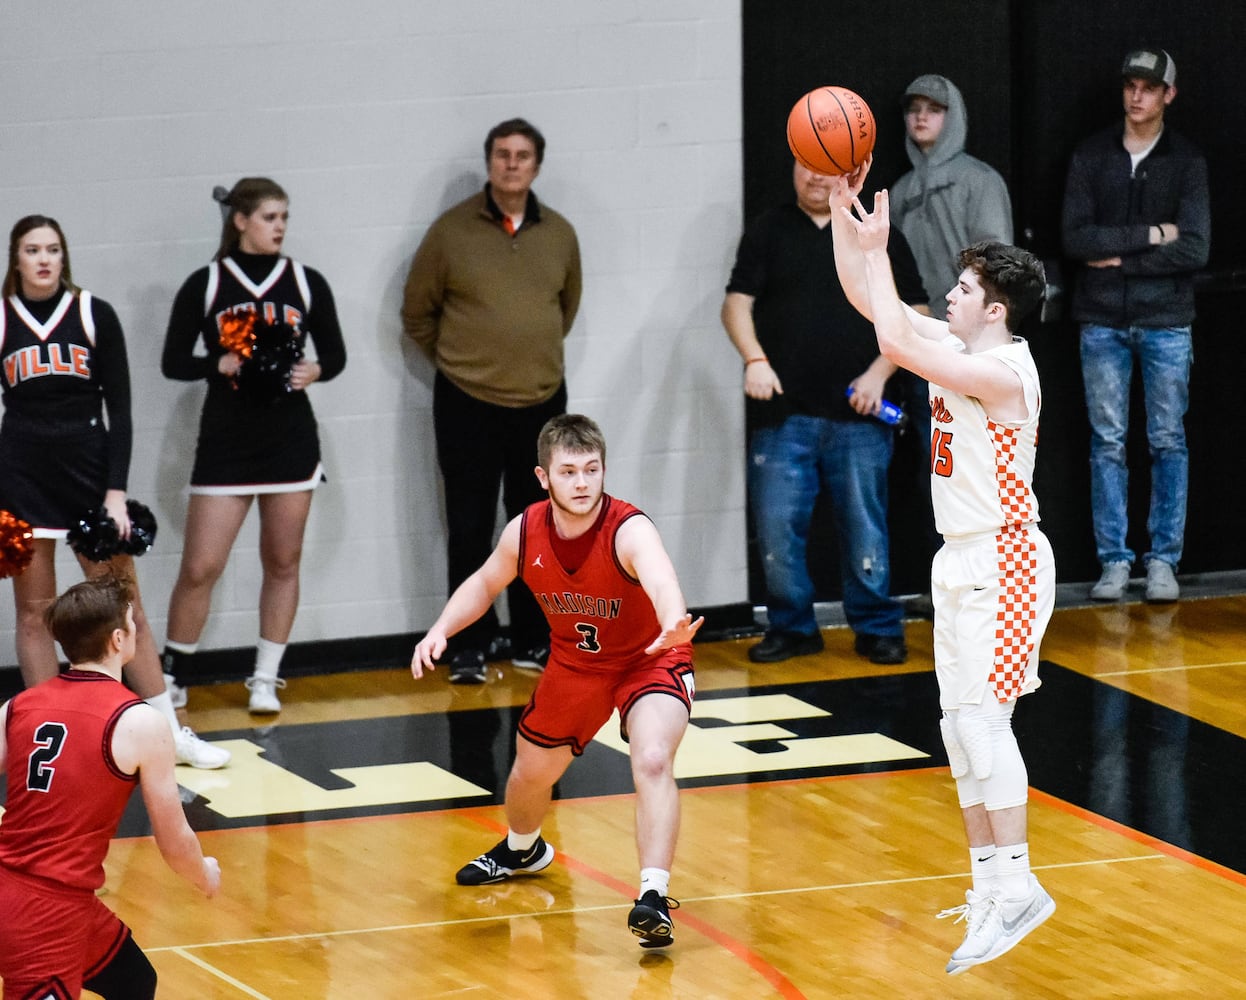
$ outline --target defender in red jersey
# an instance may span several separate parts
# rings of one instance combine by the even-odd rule
[[[79,997],[83,986],[108,1000],[146,1000],[156,995],[156,973],[122,921],[95,895],[105,880],[103,861],[134,786],[140,787],[157,844],[168,865],[210,897],[219,889],[220,871],[216,858],[205,857],[185,818],[175,778],[172,733],[158,711],[132,695],[120,682],[122,667],[135,654],[136,632],[131,584],[109,574],[73,586],[49,607],[45,621],[71,662],[70,670],[16,696],[0,708],[0,770],[7,774],[7,800],[0,835],[0,971],[5,999],[65,1000]]]
[[[643,947],[663,947],[674,942],[669,910],[678,904],[667,897],[681,811],[673,772],[674,756],[687,726],[694,690],[691,641],[704,620],[688,614],[674,568],[653,523],[636,508],[604,493],[605,441],[597,425],[585,416],[570,414],[552,418],[540,432],[536,474],[550,498],[532,505],[507,525],[490,559],[457,588],[440,616],[414,650],[411,667],[417,679],[445,652],[448,638],[480,617],[509,583],[519,576],[533,592],[551,626],[551,650],[548,664],[520,720],[516,758],[506,785],[507,838],[457,872],[459,885],[485,885],[548,867],[556,852],[540,835],[555,782],[617,708],[630,749],[636,793],[636,835],[640,866],[640,890],[627,922]]]

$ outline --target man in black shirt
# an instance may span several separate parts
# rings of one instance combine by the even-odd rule
[[[766,578],[768,626],[765,638],[748,651],[753,662],[777,662],[824,648],[813,610],[814,587],[806,565],[807,542],[815,501],[824,490],[832,503],[841,557],[844,613],[856,636],[855,651],[876,663],[903,663],[907,657],[900,604],[890,594],[889,540],[887,527],[888,474],[895,430],[878,417],[887,381],[897,367],[879,355],[872,326],[847,301],[836,278],[828,201],[830,179],[795,163],[793,177],[796,200],[763,213],[747,227],[741,240],[722,309],[722,322],[744,362],[750,422],[749,489]],[[891,250],[900,297],[910,304],[925,303],[925,293],[911,253],[900,232],[892,230]]]

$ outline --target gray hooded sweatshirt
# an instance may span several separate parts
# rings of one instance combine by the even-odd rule
[[[992,167],[963,151],[967,134],[967,117],[963,98],[958,88],[943,76],[929,74],[916,78],[906,91],[905,103],[912,95],[922,95],[947,106],[944,128],[928,153],[924,153],[906,134],[906,150],[914,168],[897,180],[890,190],[891,220],[903,231],[917,262],[933,315],[946,319],[946,295],[959,279],[958,254],[963,248],[985,239],[1011,244],[1013,237],[1011,204],[1005,181]]]

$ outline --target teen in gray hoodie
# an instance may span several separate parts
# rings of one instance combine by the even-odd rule
[[[1013,243],[1011,203],[1005,181],[995,169],[964,151],[967,132],[967,117],[963,98],[958,88],[944,76],[925,74],[915,79],[905,91],[904,102],[907,152],[914,169],[901,177],[890,189],[891,220],[903,233],[917,261],[934,317],[946,318],[946,293],[956,284],[959,274],[957,259],[960,250],[978,241],[991,240],[1007,244]]]

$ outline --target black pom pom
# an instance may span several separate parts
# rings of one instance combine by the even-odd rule
[[[128,499],[126,503],[127,513],[131,522],[130,536],[122,544],[121,551],[135,557],[141,556],[151,549],[155,541],[157,530],[157,522],[150,508],[133,499]]]
[[[150,509],[136,500],[127,499],[126,510],[131,522],[131,532],[128,539],[122,539],[117,525],[103,504],[78,519],[68,532],[67,541],[75,552],[94,562],[105,562],[120,553],[136,556],[144,555],[154,545],[157,529],[156,519]]]
[[[237,388],[257,402],[270,402],[291,391],[290,382],[293,367],[303,357],[301,333],[287,324],[269,324],[259,319],[254,326],[255,340],[249,357],[244,360],[236,375]]]
[[[105,563],[120,551],[120,539],[117,526],[103,505],[81,516],[69,530],[67,540],[73,551],[91,561]]]

